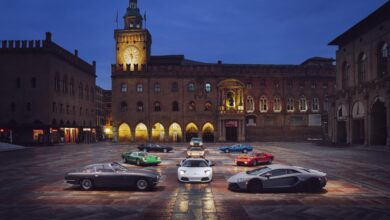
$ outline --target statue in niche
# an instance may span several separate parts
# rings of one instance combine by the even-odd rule
[[[234,93],[230,91],[227,93],[227,94],[228,107],[233,107],[235,106]]]

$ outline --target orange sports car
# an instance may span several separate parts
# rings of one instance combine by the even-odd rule
[[[235,162],[237,166],[257,166],[258,164],[262,164],[266,163],[271,164],[274,159],[274,157],[272,154],[266,153],[251,152],[251,153],[244,155],[240,155],[236,157]]]

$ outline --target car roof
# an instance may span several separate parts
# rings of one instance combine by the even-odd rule
[[[184,161],[209,161],[209,160],[202,158],[188,158],[186,159],[182,160]]]
[[[269,166],[269,168],[274,170],[275,169],[305,169],[301,167],[287,165],[279,164],[273,164],[271,165],[267,165],[268,168]]]

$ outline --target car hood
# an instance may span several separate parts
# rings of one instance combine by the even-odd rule
[[[235,158],[237,159],[248,160],[249,159],[256,158],[254,156],[244,155],[240,155]]]
[[[212,168],[210,167],[180,167],[179,169],[178,167],[178,172],[183,171],[185,171],[185,175],[194,176],[203,176],[205,175],[205,171],[211,171],[212,173]]]
[[[248,179],[250,179],[254,177],[253,175],[250,175],[245,172],[241,172],[239,173],[238,173],[229,178],[228,181],[229,183],[233,183],[244,182]]]

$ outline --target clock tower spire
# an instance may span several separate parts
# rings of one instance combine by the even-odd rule
[[[123,29],[115,30],[116,52],[116,68],[115,72],[132,71],[142,71],[148,62],[150,55],[151,48],[152,38],[148,30],[143,28],[143,18],[138,7],[138,0],[129,0],[129,5],[124,16],[125,25]]]

